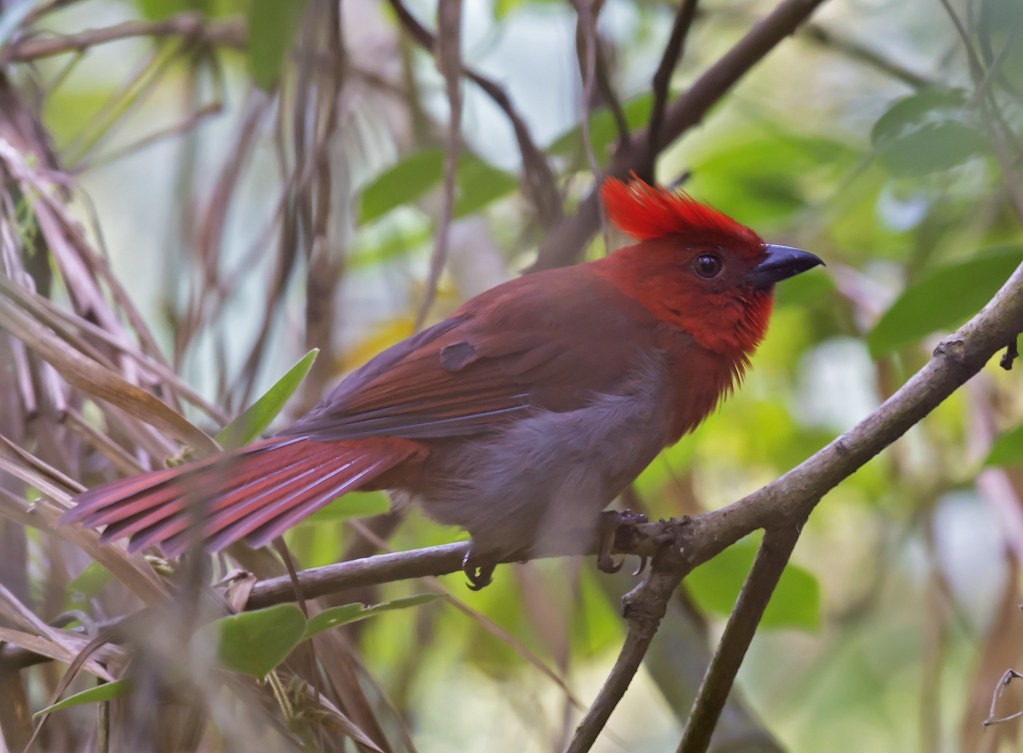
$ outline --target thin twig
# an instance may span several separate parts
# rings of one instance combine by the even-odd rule
[[[583,54],[578,53],[584,72],[583,80],[588,90],[582,111],[589,117],[593,108],[598,104],[608,109],[615,123],[619,143],[627,141],[629,137],[628,121],[620,100],[612,85],[610,71],[598,27],[599,18],[605,4],[604,0],[571,0],[579,19],[577,27],[577,39],[583,43]]]
[[[443,202],[431,259],[425,294],[415,321],[415,331],[421,329],[433,304],[442,271],[446,261],[450,231],[454,210],[457,170],[461,130],[461,113],[462,107],[460,87],[461,59],[460,51],[461,29],[461,0],[441,0],[438,6],[438,30],[435,54],[437,65],[444,78],[449,110],[449,116],[444,163],[443,190]]]
[[[204,105],[177,122],[154,131],[125,146],[114,149],[91,160],[83,159],[74,166],[74,172],[78,173],[119,160],[132,155],[170,137],[180,136],[195,128],[211,116],[218,115],[223,112],[223,102],[219,100]]]
[[[852,59],[870,66],[916,89],[927,87],[934,83],[931,79],[915,72],[858,41],[841,37],[821,24],[808,23],[801,32],[801,36],[846,55]]]
[[[582,49],[578,53],[582,82],[580,95],[581,103],[581,132],[584,150],[595,182],[599,185],[603,179],[601,167],[594,150],[590,126],[590,120],[596,74],[597,47],[598,43],[597,32],[597,9],[593,0],[571,0],[577,14],[577,40]],[[609,231],[601,210],[601,226],[606,254],[611,252]]]
[[[1015,134],[1005,121],[1000,107],[989,89],[985,85],[986,78],[984,65],[974,49],[969,32],[948,0],[939,0],[960,37],[966,54],[971,77],[974,87],[975,97],[983,92],[979,99],[982,114],[988,116],[982,118],[989,140],[1003,173],[1004,185],[1011,199],[1012,206],[1019,220],[1023,222],[1023,178],[1017,170],[1017,160],[1009,153],[1010,147],[1008,141],[1015,138]]]
[[[600,35],[595,34],[595,70],[596,84],[602,104],[608,108],[615,123],[619,144],[627,141],[631,135],[627,117],[621,101],[612,85],[610,67],[605,50],[605,45],[601,43]]]
[[[654,168],[662,131],[665,112],[669,96],[672,74],[682,59],[687,38],[696,14],[698,0],[682,0],[675,16],[671,33],[656,72],[652,80],[653,100],[646,143],[648,152],[645,162],[637,172],[651,183],[654,175]]]
[[[637,672],[666,611],[667,604],[684,576],[692,567],[683,557],[682,548],[676,545],[666,545],[658,552],[643,583],[623,598],[624,614],[629,627],[623,646],[612,670],[566,749],[566,753],[584,753],[590,749]]]
[[[1003,717],[995,717],[997,704],[1006,689],[1014,679],[1023,679],[1023,675],[1010,667],[1002,676],[992,695],[990,709],[988,717],[983,722],[984,727],[1008,722],[1023,716],[1023,710],[1014,713]]]
[[[81,53],[92,47],[120,40],[143,37],[156,38],[177,37],[193,42],[239,48],[244,46],[246,39],[246,31],[244,23],[238,19],[208,20],[198,13],[190,12],[160,20],[146,21],[131,21],[111,26],[50,38],[26,38],[0,50],[0,64],[27,62],[67,53]]]
[[[524,120],[517,112],[504,89],[494,82],[471,68],[462,65],[462,73],[471,81],[482,89],[505,114],[512,126],[523,162],[523,176],[530,199],[542,227],[549,228],[561,220],[561,201],[554,175],[546,156],[536,145]],[[400,0],[388,0],[398,19],[412,40],[431,53],[436,45],[434,35],[419,22]]]
[[[790,557],[802,527],[802,522],[794,523],[790,522],[770,528],[766,531],[749,574],[746,579],[693,703],[678,750],[679,753],[704,753],[707,749],[740,667],[766,608]]]

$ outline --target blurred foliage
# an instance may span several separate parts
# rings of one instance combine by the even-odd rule
[[[1023,263],[1023,246],[1007,246],[984,250],[961,262],[936,268],[904,290],[883,315],[868,335],[868,343],[873,354],[881,355],[918,340],[934,331],[951,329],[960,324],[981,308],[994,294],[1016,267]]]
[[[728,616],[753,562],[761,536],[754,536],[733,545],[713,559],[697,568],[685,579],[684,587],[695,604],[710,613]],[[818,581],[810,571],[797,565],[789,564],[782,576],[761,621],[762,628],[767,629],[787,627],[814,630],[820,627],[820,592]]]
[[[305,0],[288,0],[284,3],[277,0],[250,0],[247,17],[248,43],[247,51],[250,71],[253,83],[266,90],[270,90],[278,83],[288,54],[294,43],[294,38],[306,6]]]
[[[280,0],[136,0],[45,3],[0,3],[0,137],[14,152],[0,151],[3,296],[74,353],[148,393],[226,446],[241,444],[307,410],[341,375],[410,333],[423,297],[441,202],[447,105],[433,56],[418,46],[387,3]],[[125,679],[96,685],[83,673],[63,688],[53,665],[0,671],[4,691],[49,714],[34,750],[90,750],[98,734],[94,702],[110,703],[121,748],[144,731],[197,730],[196,740],[173,749],[339,749],[357,731],[407,750],[550,750],[561,746],[622,645],[621,596],[636,579],[596,573],[589,561],[502,566],[492,587],[470,594],[461,575],[355,591],[305,613],[294,605],[217,618],[194,587],[232,575],[230,559],[167,566],[54,524],[54,507],[80,488],[177,458],[184,449],[143,410],[124,410],[71,385],[28,344],[2,335],[0,383],[0,581],[12,597],[0,611],[0,624],[66,661],[108,620],[149,606],[156,619],[103,662]],[[829,270],[780,285],[772,328],[743,387],[693,435],[657,458],[634,485],[628,501],[654,518],[693,515],[735,500],[798,463],[875,408],[923,363],[940,339],[984,304],[1023,258],[1019,192],[1023,146],[1023,2],[994,0],[952,3],[970,50],[938,1],[833,3],[721,99],[700,125],[659,155],[656,173],[777,241],[808,248],[826,259]],[[741,674],[742,694],[716,733],[722,750],[1018,750],[1016,726],[981,727],[998,675],[1022,661],[1017,574],[1023,549],[1023,403],[1018,376],[992,367],[828,497],[807,525]],[[553,0],[465,2],[462,48],[466,64],[499,84],[550,165],[567,213],[593,186],[592,165],[609,165],[624,123],[631,133],[648,126],[654,99],[649,85],[673,23],[674,3],[607,0],[598,25],[607,81],[584,106],[572,4]],[[432,319],[530,265],[543,234],[513,126],[478,86],[467,82],[450,249]],[[673,750],[711,645],[748,571],[757,543],[748,538],[692,573],[667,619],[688,629],[659,633],[654,653],[664,662],[638,677],[596,750]],[[410,511],[389,515],[383,493],[359,493],[337,500],[288,533],[287,544],[299,568],[379,552],[375,536],[397,550],[446,543],[463,536]],[[668,97],[675,97],[773,6],[764,0],[701,5]],[[0,716],[8,748],[32,731],[10,703]],[[47,40],[66,40],[59,56],[21,59],[17,54]],[[315,688],[314,712],[301,716],[290,682]],[[407,4],[427,29],[435,28],[436,2]],[[94,31],[124,24],[139,31],[100,43]],[[183,696],[192,703],[190,723],[167,713]],[[242,566],[266,578],[265,562],[232,552]],[[0,327],[13,332],[13,313],[2,308]],[[1023,706],[1007,695],[1005,714]],[[605,253],[600,237],[586,253]]]
[[[420,199],[429,191],[440,185],[443,175],[444,150],[438,148],[418,151],[377,176],[361,193],[359,222],[368,223],[394,209]],[[478,157],[464,153],[459,155],[456,177],[456,202],[454,208],[454,217],[462,217],[479,211],[491,202],[513,191],[517,185],[516,179],[511,175],[490,165]]]

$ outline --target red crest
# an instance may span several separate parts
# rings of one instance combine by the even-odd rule
[[[628,183],[611,177],[605,180],[601,189],[601,197],[611,222],[621,231],[639,240],[646,240],[674,235],[684,236],[703,235],[724,236],[740,247],[761,247],[764,243],[755,232],[713,208],[699,202],[684,191],[652,186],[633,175]]]

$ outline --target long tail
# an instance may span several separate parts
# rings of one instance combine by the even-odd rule
[[[62,522],[104,527],[102,542],[130,536],[129,551],[156,545],[171,557],[181,553],[199,539],[208,551],[217,551],[242,538],[254,546],[261,546],[344,493],[369,485],[375,478],[404,461],[423,454],[423,446],[411,441],[389,438],[342,441],[316,441],[304,438],[285,437],[266,440],[242,449],[183,465],[108,483],[77,496],[77,506],[65,514]]]

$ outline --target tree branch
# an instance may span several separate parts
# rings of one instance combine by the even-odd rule
[[[469,541],[413,550],[373,555],[368,557],[305,570],[298,573],[298,581],[306,598],[312,599],[349,589],[420,577],[444,575],[460,570],[462,561],[469,550]],[[294,589],[289,577],[284,576],[260,581],[254,585],[245,606],[247,611],[295,600]]]
[[[244,46],[246,39],[245,24],[240,19],[211,20],[204,18],[201,13],[184,13],[161,20],[145,21],[131,21],[106,27],[50,38],[25,38],[0,50],[0,64],[21,63],[72,52],[81,53],[92,47],[110,42],[139,37],[178,37],[202,43],[239,48]]]
[[[653,150],[657,153],[701,121],[709,109],[740,79],[775,46],[799,27],[824,0],[783,0],[769,15],[753,26],[745,36],[697,79],[688,90],[669,105],[665,113],[662,133],[653,143]],[[599,193],[596,187],[581,203],[575,215],[568,216],[549,233],[540,247],[533,271],[572,264],[576,261],[586,244],[599,227]],[[625,178],[630,171],[641,167],[650,154],[648,129],[637,133],[616,152],[606,172],[608,176]]]
[[[704,753],[707,749],[740,667],[766,608],[797,542],[804,520],[797,523],[783,523],[767,530],[749,574],[745,581],[732,613],[705,674],[695,699],[677,753]]]
[[[565,753],[584,753],[590,749],[634,677],[665,614],[668,602],[683,578],[692,568],[692,563],[683,558],[683,549],[676,540],[670,545],[662,547],[652,561],[648,575],[641,584],[623,597],[623,612],[629,627],[623,646],[612,670],[587,713],[579,725]]]

